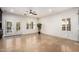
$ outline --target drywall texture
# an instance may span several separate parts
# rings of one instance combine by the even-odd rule
[[[42,30],[41,31],[42,33],[54,36],[58,36],[59,37],[71,39],[77,41],[79,41],[78,36],[78,32],[79,34],[78,29],[78,9],[76,8],[71,8],[73,9],[66,10],[57,14],[51,15],[47,17],[41,18],[40,21],[42,24]],[[62,27],[61,29],[62,22],[61,22],[63,18],[67,19],[65,18],[71,18],[71,31],[62,31]]]
[[[37,22],[36,18],[29,17],[25,16],[18,15],[7,13],[3,13],[2,22],[3,20],[3,36],[17,35],[22,34],[36,33],[37,31],[37,27],[36,26]],[[6,22],[8,21],[12,22],[12,32],[8,33],[6,31]],[[33,22],[34,24],[34,28],[32,29],[26,29],[26,23],[30,23]],[[21,28],[20,31],[17,32],[16,29],[16,23],[19,22],[21,23],[21,27],[20,25]]]

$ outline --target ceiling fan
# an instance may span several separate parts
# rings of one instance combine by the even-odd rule
[[[37,15],[35,11],[31,10],[27,11],[26,12],[33,15]]]

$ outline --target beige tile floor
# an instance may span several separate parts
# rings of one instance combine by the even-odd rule
[[[79,50],[79,43],[71,40],[60,38],[56,37],[43,34],[40,35],[36,34],[31,34],[27,35],[15,36],[10,37],[6,37],[1,40],[0,41],[0,51],[3,52],[11,52],[9,51],[16,52],[78,52]]]

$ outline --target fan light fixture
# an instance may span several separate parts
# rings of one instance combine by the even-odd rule
[[[27,11],[23,14],[25,15],[29,14],[30,15],[37,15],[36,12],[37,11],[30,10],[28,11]]]

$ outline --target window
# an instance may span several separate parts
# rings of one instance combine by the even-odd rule
[[[65,30],[70,31],[71,31],[71,19],[69,18],[65,19],[62,19],[62,31],[67,31]]]
[[[33,29],[34,25],[32,21],[31,23],[26,23],[26,29]]]
[[[16,25],[16,31],[20,31],[20,22],[17,22]]]
[[[7,28],[7,33],[10,32],[12,32],[12,22],[7,22],[7,23],[6,26],[7,24],[6,30]]]
[[[71,31],[71,23],[70,18],[67,18],[67,31]]]
[[[26,29],[29,29],[29,24],[27,22],[26,27]]]
[[[30,25],[31,29],[33,29],[33,25],[34,27],[33,23],[32,21]]]
[[[66,29],[65,19],[62,19],[62,31],[65,31]]]

